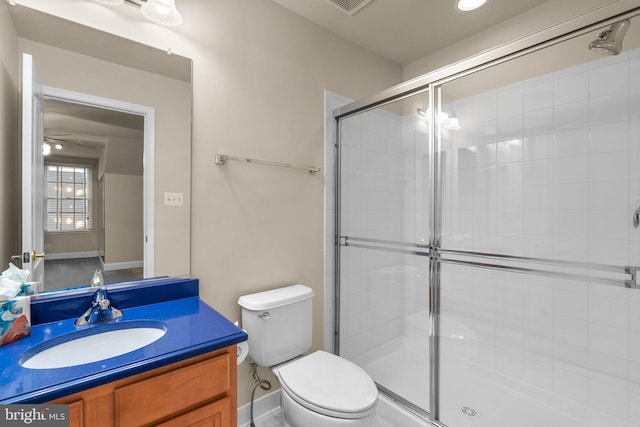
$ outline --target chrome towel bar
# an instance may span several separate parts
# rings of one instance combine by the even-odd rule
[[[224,165],[226,161],[234,161],[247,163],[251,163],[260,165],[294,169],[305,170],[312,174],[319,173],[321,169],[317,167],[292,165],[286,163],[263,160],[253,159],[249,158],[232,156],[221,154],[215,154],[214,161],[216,165]]]

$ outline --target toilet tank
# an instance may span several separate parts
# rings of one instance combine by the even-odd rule
[[[294,358],[302,354],[310,348],[312,340],[312,299],[314,294],[311,288],[300,284],[289,286],[243,296],[239,298],[238,303],[242,308],[242,327],[248,333],[249,358],[259,365],[266,367],[276,365]]]

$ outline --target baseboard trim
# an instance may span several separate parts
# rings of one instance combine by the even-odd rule
[[[118,270],[125,269],[136,268],[140,268],[144,266],[144,262],[142,260],[140,261],[121,262],[117,263],[105,263],[104,266],[104,271]]]
[[[254,419],[258,419],[280,409],[280,389],[279,389],[254,400]],[[250,403],[238,408],[238,426],[248,425],[250,422]]]

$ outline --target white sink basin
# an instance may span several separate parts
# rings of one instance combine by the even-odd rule
[[[44,342],[32,348],[23,354],[20,360],[21,367],[32,369],[48,369],[68,367],[91,363],[125,354],[151,344],[161,338],[166,332],[166,327],[163,322],[151,321],[126,321],[110,324],[102,324],[58,337]]]

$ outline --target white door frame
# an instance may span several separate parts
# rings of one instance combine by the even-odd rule
[[[144,141],[143,164],[143,192],[144,196],[143,205],[144,243],[144,277],[154,277],[154,257],[155,191],[155,108],[71,91],[46,86],[42,86],[44,98],[124,112],[144,116]]]
[[[38,78],[35,64],[31,55],[23,53],[23,62],[22,71],[23,75],[22,102],[22,139],[21,144],[22,160],[22,219],[21,236],[22,268],[29,271],[30,281],[44,283],[44,259],[36,254],[44,254],[44,246],[43,223],[44,219],[43,210],[44,200],[43,195],[43,153],[42,149],[43,133],[43,88]]]

